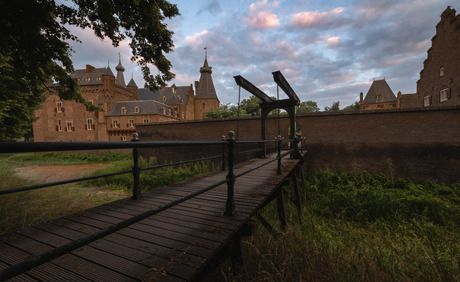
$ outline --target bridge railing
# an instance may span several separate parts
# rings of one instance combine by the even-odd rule
[[[0,271],[0,281],[6,280],[86,245],[96,240],[106,236],[183,202],[224,184],[227,184],[227,198],[224,215],[229,216],[234,215],[235,208],[234,195],[235,179],[278,160],[277,174],[281,173],[281,159],[286,156],[295,154],[297,147],[281,154],[281,147],[284,142],[298,142],[294,140],[284,140],[279,136],[274,140],[235,141],[234,132],[229,132],[229,139],[220,141],[139,141],[135,136],[131,142],[61,142],[15,143],[0,143],[0,153],[40,152],[57,151],[91,150],[110,149],[133,149],[133,165],[132,170],[56,182],[0,191],[0,195],[8,194],[47,187],[111,176],[128,173],[133,173],[134,178],[133,199],[138,199],[142,196],[139,184],[139,175],[142,170],[148,170],[162,167],[212,159],[219,157],[228,161],[228,172],[225,179],[158,207],[147,211],[72,242]],[[139,148],[183,146],[205,145],[213,146],[220,145],[227,148],[227,154],[192,160],[143,168],[139,168]],[[255,167],[235,175],[234,171],[235,161],[235,144],[249,144],[256,143],[262,144],[275,143],[277,148],[277,157]]]

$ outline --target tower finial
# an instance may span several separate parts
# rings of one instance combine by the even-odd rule
[[[207,58],[207,46],[204,48],[205,52],[205,58]]]

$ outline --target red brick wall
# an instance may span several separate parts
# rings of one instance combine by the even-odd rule
[[[312,169],[341,169],[347,171],[365,170],[385,174],[392,168],[396,176],[418,179],[431,179],[443,182],[458,182],[460,173],[460,106],[449,108],[413,109],[402,109],[356,112],[331,112],[311,113],[297,116],[297,122],[301,125],[302,135],[306,138],[305,147],[310,151],[307,155],[307,168]],[[219,140],[231,130],[237,132],[238,127],[240,140],[260,139],[260,118],[252,118],[232,119],[177,122],[152,125],[141,125],[137,127],[141,140]],[[270,117],[267,123],[267,136],[271,139],[278,135],[278,118]],[[288,138],[288,117],[283,117],[279,120],[281,135]],[[177,156],[172,148],[171,155],[162,150],[162,156]],[[218,148],[214,151],[208,150],[210,154],[218,153]]]

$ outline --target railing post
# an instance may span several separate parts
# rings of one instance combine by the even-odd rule
[[[278,161],[277,174],[281,174],[281,137],[282,136],[278,135],[277,144],[277,157]]]
[[[235,207],[234,198],[234,190],[235,176],[233,172],[234,164],[234,153],[235,137],[234,139],[235,134],[232,130],[228,134],[229,138],[228,139],[228,173],[226,178],[227,180],[227,196],[226,209],[224,215],[229,216],[233,216],[234,214]]]
[[[222,146],[222,163],[221,168],[222,166],[221,170],[224,171],[225,171],[225,146],[226,146],[225,142]],[[226,141],[225,135],[222,136],[222,141]]]
[[[133,165],[132,169],[133,177],[133,194],[132,199],[136,200],[141,198],[142,196],[139,183],[140,183],[140,176],[139,159],[139,155],[138,148],[133,148]],[[135,132],[134,134],[133,132],[133,137],[132,142],[138,142],[139,140],[138,136],[139,136],[137,132]]]

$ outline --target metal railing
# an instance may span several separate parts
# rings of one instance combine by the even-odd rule
[[[277,173],[281,174],[281,159],[286,156],[292,154],[297,147],[281,154],[281,147],[285,141],[279,136],[274,140],[236,141],[234,132],[230,131],[228,140],[216,141],[138,141],[137,133],[133,134],[133,142],[53,142],[31,143],[0,143],[0,153],[39,152],[85,150],[120,149],[133,148],[133,165],[131,170],[55,182],[0,191],[0,195],[15,193],[59,185],[83,181],[129,173],[133,173],[134,181],[132,199],[136,200],[142,197],[139,181],[141,172],[147,170],[170,166],[221,158],[223,171],[225,167],[225,159],[227,159],[228,172],[225,179],[158,207],[147,211],[72,242],[10,267],[0,272],[0,281],[6,280],[72,251],[110,234],[199,195],[226,183],[227,187],[227,197],[224,215],[233,216],[235,211],[234,192],[235,180],[248,173],[276,161],[278,162]],[[139,167],[139,148],[165,147],[184,146],[190,146],[205,145],[222,146],[222,155],[208,157],[142,168]],[[235,157],[235,144],[261,144],[264,148],[259,150],[265,152],[266,143],[275,143],[277,148],[277,157],[262,164],[238,174],[234,175]],[[286,140],[292,142],[297,140]],[[227,148],[227,154],[224,153]]]

